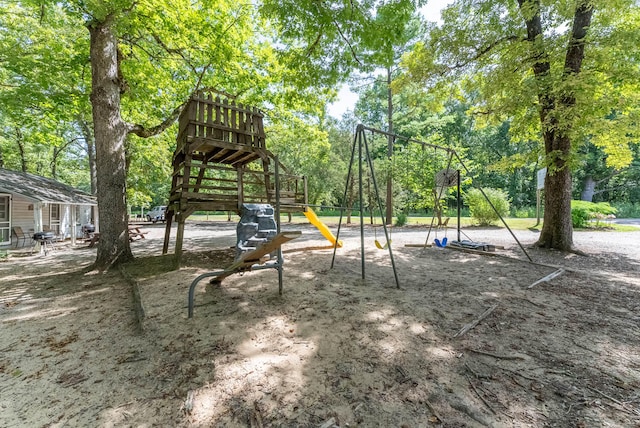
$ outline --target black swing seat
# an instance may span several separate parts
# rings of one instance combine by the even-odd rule
[[[495,245],[490,244],[481,242],[476,242],[467,240],[458,241],[454,240],[449,242],[449,245],[454,247],[461,248],[470,249],[480,251],[486,251],[490,252],[495,251],[496,248]]]

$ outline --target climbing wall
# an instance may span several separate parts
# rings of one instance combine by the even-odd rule
[[[244,253],[254,250],[261,245],[273,239],[277,234],[277,227],[274,215],[274,208],[268,204],[243,204],[242,207],[240,220],[237,226],[237,234],[236,257],[237,259]],[[277,250],[269,255],[273,260],[277,255]]]

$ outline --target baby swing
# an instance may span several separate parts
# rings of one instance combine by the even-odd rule
[[[377,226],[375,223],[375,217],[374,220],[374,225],[373,223],[374,231],[374,237],[375,241],[374,241],[377,248],[382,250],[386,250],[391,243],[392,227],[389,228],[389,240],[383,245],[377,238]]]
[[[436,211],[439,207],[439,201],[445,193],[447,188],[457,184],[459,171],[450,168],[451,160],[450,156],[447,167],[435,174],[434,201],[434,211],[425,244],[426,247],[431,230],[434,226],[436,215]],[[438,214],[438,225],[435,226],[435,232],[434,245],[438,248],[445,248],[448,242],[447,234],[449,218],[446,218],[442,224],[440,214]],[[438,237],[438,229],[445,228],[444,238],[440,239]]]
[[[435,233],[434,244],[439,248],[445,248],[448,240],[447,235],[448,226],[447,226],[450,219],[451,218],[446,218],[442,225],[436,227]],[[438,231],[440,228],[444,228],[445,232],[445,237],[441,240],[438,239]]]

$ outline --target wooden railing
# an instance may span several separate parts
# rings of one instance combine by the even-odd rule
[[[265,135],[263,125],[263,115],[258,109],[237,104],[233,101],[221,100],[219,96],[214,97],[210,94],[195,93],[191,98],[187,106],[179,117],[178,152],[184,144],[199,139],[210,139],[233,144],[248,146],[255,149],[265,149]]]
[[[171,191],[170,204],[185,198],[190,205],[196,205],[198,210],[224,211],[233,210],[238,210],[243,203],[268,203],[275,204],[276,200],[275,191],[275,172],[265,172],[260,170],[242,169],[237,169],[221,165],[205,165],[194,161],[188,163],[189,171],[201,171],[201,167],[207,171],[203,174],[191,174],[189,178],[184,176],[184,169],[175,172],[175,186]],[[306,177],[280,173],[280,201],[284,211],[302,211],[306,203]]]

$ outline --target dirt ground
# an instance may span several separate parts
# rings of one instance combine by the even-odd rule
[[[97,251],[84,246],[60,248],[46,256],[28,254],[30,249],[13,252],[0,266],[0,426],[5,427],[409,427],[640,427],[640,233],[576,232],[574,241],[589,257],[528,248],[536,239],[535,232],[517,230],[516,235],[535,263],[531,263],[505,229],[464,229],[461,237],[505,247],[492,253],[474,254],[448,249],[408,247],[404,244],[425,244],[426,227],[392,228],[392,250],[400,289],[396,285],[390,253],[375,248],[373,229],[365,228],[365,280],[362,276],[360,227],[343,227],[340,234],[346,244],[334,254],[318,231],[306,225],[284,225],[287,230],[301,230],[303,236],[285,245],[284,293],[278,296],[278,271],[271,269],[230,276],[218,287],[202,281],[196,286],[194,317],[187,319],[187,292],[192,281],[200,274],[225,267],[234,259],[235,223],[187,223],[182,269],[172,270],[171,257],[161,255],[163,225],[144,225],[148,238],[131,243],[136,261],[108,274],[85,273]],[[141,323],[136,315],[132,289],[137,289],[145,314]],[[560,267],[565,273],[530,287]],[[448,240],[456,239],[455,229],[447,230]]]

